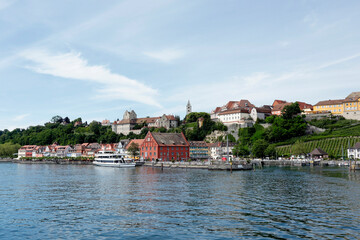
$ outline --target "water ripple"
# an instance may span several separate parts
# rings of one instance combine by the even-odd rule
[[[1,210],[0,223],[0,239],[119,239],[248,239],[359,239],[360,225],[360,173],[349,173],[346,169],[336,168],[266,168],[260,171],[242,172],[212,172],[204,170],[160,169],[149,168],[119,169],[81,166],[0,164],[0,178],[3,183],[0,188]]]

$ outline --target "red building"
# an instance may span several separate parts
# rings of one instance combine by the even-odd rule
[[[189,143],[186,139],[183,133],[162,133],[148,132],[143,142],[140,147],[140,156],[144,158],[144,159],[148,159],[152,160],[159,159],[164,161],[175,160],[179,161],[184,160],[189,160]]]

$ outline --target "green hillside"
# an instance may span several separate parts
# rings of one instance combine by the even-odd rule
[[[354,136],[352,137],[339,137],[322,139],[318,140],[310,141],[304,143],[306,150],[309,153],[316,148],[319,147],[328,153],[331,159],[332,158],[339,159],[342,155],[342,146],[343,148],[345,158],[347,155],[347,149],[349,145],[352,146],[357,142],[360,142],[360,136]],[[279,146],[276,148],[278,156],[290,156],[291,154],[291,149],[292,145],[287,145],[283,146]]]

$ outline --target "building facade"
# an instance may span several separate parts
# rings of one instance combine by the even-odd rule
[[[178,161],[189,160],[189,144],[185,137],[183,133],[162,133],[148,132],[143,142],[140,147],[140,156],[144,159],[154,160],[158,159],[163,161],[167,161],[172,160]]]
[[[353,159],[360,159],[360,142],[357,142],[354,146],[348,149],[347,150],[348,154],[348,158]]]
[[[321,101],[314,105],[314,113],[330,113],[334,115],[340,115],[346,118],[347,119],[351,119],[360,120],[360,92],[352,92],[352,93],[348,95],[345,99],[329,100]]]
[[[202,160],[207,159],[209,158],[208,151],[209,150],[208,147],[207,143],[203,141],[189,141],[190,149],[190,158],[193,160]]]
[[[113,122],[111,125],[113,131],[118,134],[122,134],[127,135],[131,132],[138,134],[141,132],[141,128],[146,126],[149,127],[161,128],[162,127],[167,128],[165,129],[176,128],[178,125],[178,120],[172,115],[167,115],[163,114],[162,116],[158,117],[137,118],[137,117],[136,113],[132,110],[131,112],[127,111],[126,110],[124,114],[122,120]]]

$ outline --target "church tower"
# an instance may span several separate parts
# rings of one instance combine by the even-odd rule
[[[192,107],[189,100],[188,101],[186,108],[186,115],[187,115],[192,112]]]

